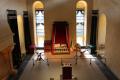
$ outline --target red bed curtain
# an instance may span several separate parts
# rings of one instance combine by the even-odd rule
[[[56,23],[55,21],[53,25],[52,38],[52,46],[53,44],[52,48],[54,49],[54,44],[67,44],[68,49],[70,45],[68,44],[70,44],[69,39],[69,26],[68,22],[64,21],[56,21]]]

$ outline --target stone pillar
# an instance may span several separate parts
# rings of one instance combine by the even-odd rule
[[[16,74],[16,70],[13,68],[12,57],[12,51],[14,46],[12,45],[9,46],[0,51],[0,80],[7,80],[7,79],[11,74],[14,75]]]

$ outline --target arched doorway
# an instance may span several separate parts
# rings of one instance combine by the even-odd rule
[[[44,35],[45,37],[44,30],[44,7],[42,2],[40,1],[35,1],[33,4],[33,16],[34,30],[34,34],[35,42],[35,46],[42,48],[44,47]]]
[[[80,44],[82,46],[86,46],[86,40],[87,26],[87,3],[84,1],[78,1],[76,5],[76,39],[77,41],[76,42]]]
[[[104,47],[105,46],[106,32],[106,22],[107,24],[106,19],[106,15],[103,13],[102,12],[99,16],[98,30],[98,48]]]

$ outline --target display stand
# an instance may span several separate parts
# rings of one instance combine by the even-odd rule
[[[62,80],[72,80],[72,67],[70,63],[63,63],[62,70],[62,76],[61,74]]]

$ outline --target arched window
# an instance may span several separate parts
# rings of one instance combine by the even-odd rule
[[[44,7],[42,3],[43,2],[37,1],[35,3],[34,1],[33,8],[33,13],[34,19],[33,17],[34,27],[34,33],[35,41],[35,45],[38,47],[44,47],[44,35],[45,37],[44,30]]]
[[[76,40],[78,41],[75,41],[81,45],[81,46],[85,46],[86,44],[86,39],[87,25],[87,3],[84,1],[78,1],[76,5]]]

